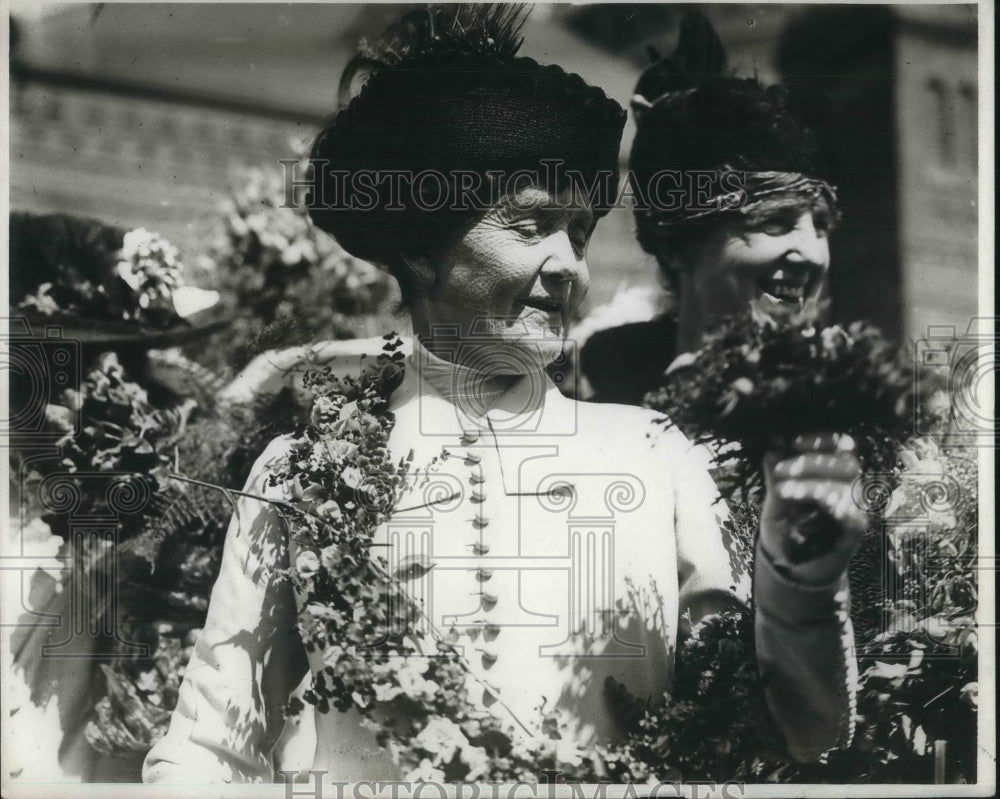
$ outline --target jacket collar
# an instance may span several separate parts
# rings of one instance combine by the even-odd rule
[[[415,339],[412,354],[406,358],[403,382],[392,395],[391,408],[396,413],[415,402],[419,404],[419,424],[422,435],[452,435],[470,427],[493,430],[499,438],[533,436],[572,435],[576,430],[576,403],[563,395],[544,370],[516,376],[492,376],[437,358]]]

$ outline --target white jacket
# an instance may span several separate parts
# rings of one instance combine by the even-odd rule
[[[633,407],[579,403],[565,398],[543,373],[523,376],[482,407],[461,395],[461,372],[428,361],[419,347],[390,403],[398,419],[389,445],[398,458],[414,450],[413,469],[422,470],[446,452],[375,538],[392,563],[411,553],[427,556],[435,568],[409,586],[438,628],[457,628],[470,664],[520,720],[536,718],[539,705],[558,706],[571,734],[582,746],[614,735],[620,728],[605,695],[605,677],[612,676],[640,697],[658,698],[670,685],[677,636],[686,612],[694,620],[747,598],[749,583],[735,566],[718,524],[725,510],[706,471],[703,455],[678,432],[664,429],[653,412]],[[266,782],[275,779],[272,751],[283,729],[282,707],[304,674],[322,669],[321,652],[307,656],[295,630],[297,599],[288,583],[273,580],[273,571],[297,555],[281,517],[269,503],[242,497],[232,521],[205,628],[188,667],[169,731],[145,759],[144,781],[170,783]],[[788,583],[759,559],[756,569],[757,641],[759,661],[769,674],[768,702],[793,757],[811,758],[844,742],[850,728],[852,647],[843,586],[806,587]],[[316,749],[312,767],[336,782],[401,778],[399,772],[353,713],[315,713]],[[282,498],[282,490],[264,485],[269,465],[288,445],[280,438],[256,461],[246,491]],[[491,641],[479,634],[487,623],[496,635]],[[411,509],[458,493],[456,499]]]

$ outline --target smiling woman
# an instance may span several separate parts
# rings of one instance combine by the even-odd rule
[[[751,309],[758,315],[782,322],[801,314],[817,304],[830,263],[829,236],[832,212],[828,200],[790,195],[765,202],[732,220],[721,219],[717,228],[707,231],[684,251],[676,266],[680,297],[678,347],[682,353],[698,348],[708,327],[728,317],[735,317]]]
[[[441,254],[436,266],[426,257],[409,258],[406,263],[416,276],[411,285],[410,311],[415,331],[432,353],[440,336],[453,341],[457,333],[467,343],[461,350],[461,362],[483,362],[492,348],[516,349],[540,369],[561,355],[570,315],[586,295],[590,283],[585,251],[597,220],[589,204],[571,204],[569,189],[556,196],[536,185],[507,198],[488,211]]]
[[[676,355],[699,348],[707,331],[726,319],[752,311],[756,317],[784,321],[804,312],[812,313],[821,296],[830,264],[829,236],[839,216],[835,188],[828,182],[832,168],[825,109],[817,96],[791,86],[763,86],[754,79],[728,77],[723,47],[705,18],[693,12],[685,19],[676,53],[653,63],[639,80],[632,103],[638,129],[630,157],[630,171],[637,191],[636,231],[639,244],[657,259],[665,289],[672,295],[671,311],[653,320],[604,330],[591,336],[581,352],[581,366],[599,401],[641,404],[646,393],[657,386]],[[684,200],[666,208],[654,202],[653,189],[663,174],[686,176],[680,183],[689,187]]]
[[[578,76],[516,56],[521,9],[478,5],[430,8],[400,19],[345,77],[364,64],[372,75],[316,139],[312,159],[350,174],[362,168],[396,180],[429,168],[443,174],[453,201],[471,174],[489,198],[495,178],[511,188],[473,208],[399,202],[414,193],[375,192],[374,204],[347,197],[310,207],[314,220],[354,255],[378,262],[400,281],[416,337],[408,358],[391,336],[381,357],[357,379],[321,371],[306,379],[316,393],[309,426],[295,436],[276,439],[258,461],[237,504],[204,630],[185,673],[169,732],[148,755],[143,776],[150,782],[247,782],[273,779],[272,750],[282,733],[289,694],[304,676],[315,711],[312,770],[326,780],[499,781],[536,780],[552,769],[592,783],[611,774],[603,753],[637,728],[615,696],[660,697],[671,689],[677,643],[697,621],[732,607],[747,609],[750,578],[742,564],[754,558],[721,533],[716,489],[690,442],[642,409],[577,403],[562,396],[544,368],[562,356],[568,318],[587,290],[586,244],[615,194],[623,109]],[[848,438],[817,436],[797,442],[794,461],[778,459],[754,571],[756,644],[766,701],[787,758],[811,760],[850,738],[853,658],[844,571],[864,523],[849,497],[858,468]],[[788,528],[807,495],[830,515],[830,544],[805,563],[788,560]],[[607,191],[580,200],[566,181],[571,169],[591,185],[604,173]],[[332,171],[317,169],[314,199],[324,192],[322,182]],[[525,171],[539,177],[527,183],[506,180]],[[669,763],[649,766],[666,776]]]

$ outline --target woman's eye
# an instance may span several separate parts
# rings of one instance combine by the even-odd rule
[[[793,221],[778,219],[771,219],[763,221],[751,227],[752,232],[756,232],[775,237],[783,236],[788,234],[794,229],[795,225]]]
[[[536,238],[541,232],[541,227],[536,219],[521,219],[511,225],[511,229],[524,238]]]

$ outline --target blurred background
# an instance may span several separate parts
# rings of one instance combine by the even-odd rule
[[[364,35],[374,35],[409,6],[394,4],[70,4],[19,0],[11,3],[10,209],[71,212],[129,228],[143,226],[164,234],[191,260],[205,251],[221,200],[246,167],[278,171],[277,159],[293,157],[294,142],[307,140],[335,105],[338,74]],[[823,5],[705,5],[739,75],[812,83],[827,93],[835,110],[842,174],[839,188],[845,220],[834,241],[831,287],[834,316],[841,320],[867,318],[892,336],[921,337],[930,323],[965,327],[977,305],[977,11],[974,5],[827,6]],[[536,5],[526,28],[523,53],[581,74],[626,106],[651,44],[664,53],[672,49],[684,5]],[[656,264],[634,244],[631,213],[619,208],[598,229],[591,251],[591,307],[609,302],[621,285],[656,285]],[[634,128],[630,119],[622,149],[624,167]]]
[[[293,158],[335,106],[340,72],[363,37],[376,35],[410,4],[65,3],[10,0],[10,210],[95,218],[113,227],[61,225],[13,213],[24,249],[10,248],[12,315],[35,308],[35,338],[11,327],[12,424],[10,530],[20,531],[23,580],[4,580],[4,612],[20,615],[0,650],[17,654],[9,694],[20,731],[11,778],[34,781],[138,781],[143,756],[166,728],[183,669],[202,625],[231,511],[225,496],[204,486],[241,486],[261,449],[310,407],[290,386],[308,361],[304,342],[407,332],[387,278],[311,227],[304,213],[285,208],[279,160]],[[717,28],[737,75],[807,83],[826,94],[833,109],[843,221],[833,239],[830,291],[837,320],[868,319],[894,338],[922,338],[930,325],[954,326],[960,336],[977,310],[978,20],[975,5],[742,5],[697,5]],[[900,724],[948,747],[948,782],[970,778],[976,755],[974,659],[950,658],[951,670],[920,672],[883,689],[884,659],[915,662],[905,626],[896,651],[878,644],[869,699],[877,698],[891,741],[858,737],[860,755],[823,779],[929,782],[939,765]],[[686,4],[536,5],[525,29],[523,53],[582,75],[627,107],[651,47],[672,52]],[[927,583],[928,561],[915,558],[883,573],[881,550],[867,553],[863,609],[903,596],[916,620],[948,612],[947,628],[975,647],[974,617],[953,621],[975,603],[975,581],[976,470],[956,465],[961,509],[932,529],[939,583]],[[94,286],[117,288],[116,301],[135,300],[118,271],[123,235],[138,226],[163,235],[181,250],[188,284],[218,291],[223,327],[168,318],[169,326],[145,325],[146,312],[123,316]],[[657,265],[635,243],[631,211],[618,208],[598,227],[589,254],[593,287],[584,312],[606,321],[629,306],[629,297],[656,293]],[[153,483],[151,511],[125,515],[114,532],[94,525],[108,516],[106,482],[137,470],[150,480],[167,468],[201,481],[198,490],[176,481]],[[49,476],[74,480],[80,507],[54,509],[39,488]],[[157,286],[176,275],[162,256],[136,258]],[[354,342],[339,342],[342,372],[357,362]],[[960,567],[938,558],[953,539],[962,545]],[[890,578],[919,590],[924,616]],[[635,129],[630,117],[620,157],[624,170]],[[63,330],[82,348],[71,361],[61,340]],[[49,326],[53,303],[72,323]],[[41,288],[62,281],[59,303]],[[89,615],[99,627],[73,629]],[[862,629],[881,631],[881,615]],[[926,496],[915,482],[909,499]]]

